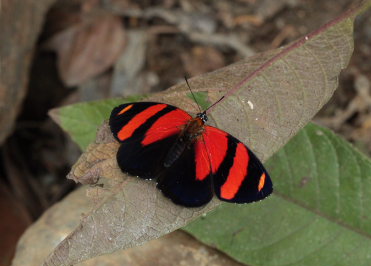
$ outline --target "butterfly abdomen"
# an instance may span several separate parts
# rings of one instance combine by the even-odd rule
[[[184,151],[187,145],[187,144],[182,137],[181,137],[177,139],[177,140],[174,144],[170,149],[165,158],[164,162],[164,166],[168,168],[169,167],[179,158]]]

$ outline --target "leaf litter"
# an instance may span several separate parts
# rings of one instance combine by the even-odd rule
[[[125,34],[120,17],[108,13],[100,12],[93,12],[83,16],[80,22],[56,34],[45,44],[45,48],[56,51],[58,58],[57,64],[61,78],[67,86],[76,86],[105,71],[115,63],[123,51],[125,43]]]
[[[328,78],[339,75],[341,69],[345,68],[352,51],[351,46],[344,46],[342,54],[335,54],[343,57],[344,64],[328,66],[326,61],[334,58],[333,51],[322,51],[323,39],[330,42],[342,37],[344,45],[351,42],[352,28],[347,19],[354,19],[357,9],[344,14],[311,34],[308,39],[302,39],[284,48],[266,52],[210,73],[193,78],[189,81],[197,91],[207,91],[211,103],[227,92],[224,88],[236,88],[235,93],[214,109],[211,115],[213,121],[217,126],[230,132],[241,140],[251,144],[251,148],[264,158],[268,158],[293,136],[302,126],[306,124],[331,95],[336,88],[337,82]],[[108,196],[84,218],[80,226],[64,240],[46,260],[45,265],[51,265],[57,261],[66,264],[75,263],[102,254],[138,245],[172,231],[186,224],[220,204],[215,198],[211,203],[199,208],[191,209],[175,205],[162,196],[161,192],[156,189],[154,182],[142,180],[109,170],[104,176],[100,171],[100,181],[105,183],[104,188],[111,192]],[[98,136],[96,143],[92,144],[87,154],[83,155],[72,170],[70,176],[76,180],[80,179],[89,180],[89,175],[95,177],[94,164],[108,164],[114,169],[116,150],[108,147],[112,142]],[[185,96],[188,91],[183,84],[172,86],[168,91],[150,96],[148,100],[160,101],[172,104],[191,112],[195,112],[195,106]],[[278,131],[278,137],[272,142],[263,144],[264,137],[257,122],[248,120],[249,113],[241,103],[240,97],[251,99],[255,104],[255,113],[264,124],[265,130]],[[322,83],[308,78],[302,69],[308,70],[308,66],[322,68]],[[273,115],[287,109],[291,110],[289,118]],[[249,128],[235,122],[236,116],[248,122]],[[290,82],[304,82],[298,95],[297,86],[291,86]],[[287,66],[290,70],[278,79],[273,79]],[[286,98],[280,98],[277,93],[284,88],[287,92]],[[306,94],[305,101],[297,105],[298,96]],[[90,165],[86,172],[78,170],[79,165]],[[102,160],[95,152],[99,146],[104,155]],[[272,97],[267,97],[264,87],[271,90]],[[104,125],[100,132],[109,130]],[[115,180],[112,187],[109,180]],[[243,132],[249,132],[248,138]],[[230,116],[225,115],[228,109]],[[241,78],[246,77],[243,84]],[[91,237],[96,241],[90,242]],[[103,171],[103,167],[96,169]],[[241,115],[241,110],[246,110]]]
[[[314,20],[318,23],[322,23],[326,15],[328,19],[332,17],[341,10],[340,6],[342,6],[342,10],[347,5],[346,1],[342,1],[342,3],[331,9],[324,7],[324,10],[316,10],[315,15],[312,11],[308,13],[307,8],[303,8],[301,4],[299,4],[295,1],[282,1],[278,8],[274,7],[276,11],[267,13],[266,15],[260,13],[269,9],[273,6],[269,5],[265,9],[252,11],[250,9],[255,6],[262,6],[262,0],[253,5],[239,5],[229,3],[229,2],[221,4],[213,4],[213,6],[204,7],[203,11],[207,10],[211,8],[216,8],[218,16],[218,19],[223,19],[220,25],[237,33],[238,39],[244,46],[236,45],[236,42],[225,42],[224,45],[218,46],[219,41],[228,38],[225,34],[217,38],[210,38],[215,35],[207,35],[206,32],[196,35],[191,32],[183,32],[184,35],[192,37],[196,36],[197,38],[191,39],[201,45],[209,43],[212,46],[217,47],[220,54],[225,58],[227,58],[226,63],[229,63],[237,60],[240,58],[239,54],[244,54],[242,49],[238,49],[246,46],[250,54],[256,51],[264,50],[270,47],[269,43],[277,36],[280,34],[281,29],[284,33],[284,29],[280,26],[291,22],[294,25],[298,25],[294,36],[287,36],[280,45],[287,43],[288,40],[293,40],[302,34],[306,34],[308,32],[307,28],[316,28],[315,23],[313,23],[312,14],[320,18]],[[177,55],[183,53],[184,49],[187,49],[187,42],[177,39],[177,49],[172,49],[172,41],[175,37],[180,35],[175,32],[178,31],[176,27],[161,27],[162,22],[160,17],[154,18],[154,16],[151,20],[155,20],[159,26],[153,25],[148,25],[151,34],[156,34],[149,37],[149,50],[146,56],[153,57],[151,64],[145,67],[150,70],[149,74],[152,81],[152,85],[155,88],[167,87],[167,84],[172,84],[181,78],[183,75],[176,72],[181,67],[179,63],[181,61],[176,61]],[[40,248],[38,253],[40,259],[42,257],[40,250],[44,250],[44,253],[48,251],[52,246],[59,242],[61,237],[73,229],[73,225],[67,221],[67,225],[72,226],[68,229],[60,230],[58,228],[58,240],[53,240],[53,234],[50,234],[43,242],[41,239],[45,231],[40,231],[36,238],[39,244],[46,244],[45,248]],[[96,120],[103,119],[99,117],[107,117],[109,110],[106,106],[114,106],[114,102],[108,101],[111,103],[105,103],[103,108],[98,104],[94,106],[100,111],[88,109],[93,107],[88,104],[82,104],[86,113],[84,112],[79,113],[80,119],[83,117],[88,121],[92,119],[91,115],[84,116],[89,112],[98,116]],[[90,122],[86,124],[84,122],[84,127],[89,125],[89,130],[87,130],[76,138],[78,131],[71,132],[72,137],[82,146],[86,147],[87,143],[91,142],[93,138],[91,136],[93,132],[100,122],[93,126],[93,123]],[[95,78],[88,82],[94,86],[86,87],[86,93],[79,98],[80,100],[92,99],[91,96],[93,91],[97,91],[96,95],[100,95],[99,90],[103,90],[109,92],[106,87],[106,82],[102,83],[94,77]],[[94,194],[96,195],[96,204],[98,204],[101,195],[105,195],[105,190],[99,187],[95,187],[88,190],[92,198],[89,199],[94,199]],[[144,22],[139,19],[139,24],[138,21],[134,15],[125,25],[129,28],[133,28]],[[119,1],[104,1],[104,5],[122,4],[123,2],[130,3],[123,8],[128,9],[132,8],[130,1]],[[353,61],[353,67],[367,73],[367,64],[361,62],[357,63]],[[265,130],[268,135],[272,135],[275,139],[278,133],[273,130],[266,130],[263,123],[258,124],[259,130]],[[365,36],[365,34],[361,35],[359,26],[367,20],[367,16],[365,14],[363,20],[359,19],[356,34],[361,36]],[[191,11],[197,6],[190,6],[186,4],[182,6],[182,9],[187,10],[187,12]],[[353,75],[348,75],[346,79],[348,85],[353,76],[357,77],[357,72]],[[73,112],[61,112],[60,116],[67,113],[70,118],[74,117]],[[245,13],[257,14],[260,18],[252,16],[239,15]],[[78,219],[79,213],[76,215],[71,214],[70,220]],[[56,226],[54,224],[57,220],[49,220],[49,226]],[[36,256],[29,253],[27,263],[31,262],[31,258]],[[365,41],[360,39],[358,46],[366,45]],[[367,48],[362,50],[366,55],[362,57],[367,59]],[[104,73],[110,80],[110,70]],[[241,98],[242,102],[246,103],[250,98]],[[255,117],[254,113],[251,118],[258,121],[261,117]],[[73,206],[79,205],[79,202],[71,202],[70,205]],[[166,7],[174,9],[173,4],[169,3]],[[80,94],[81,86],[80,86],[79,90],[74,92],[74,95]],[[79,124],[78,119],[74,125],[75,129]],[[164,60],[159,60],[166,57],[166,64],[163,64]],[[70,127],[66,125],[65,129],[69,132]],[[162,39],[167,41],[165,42],[155,42]],[[297,16],[300,20],[295,22],[295,16]],[[235,55],[232,50],[238,48]],[[77,97],[73,96],[72,100],[76,101]],[[243,121],[242,119],[236,119],[239,123]],[[40,265],[40,260],[34,264],[36,265]],[[366,116],[362,116],[367,118],[367,112],[363,111]],[[81,2],[95,2],[94,1],[78,1]],[[158,49],[163,49],[158,54],[157,49]],[[86,214],[89,211],[79,211]],[[206,85],[206,89],[203,93],[209,90]],[[354,58],[360,58],[359,51],[357,57]],[[61,228],[61,223],[56,227]],[[281,13],[277,18],[277,12]],[[167,55],[171,54],[171,60]],[[197,53],[193,58],[197,59]],[[80,140],[84,140],[83,144],[81,144]],[[53,245],[47,244],[53,241]],[[149,9],[146,7],[140,7],[144,9]],[[162,36],[173,36],[170,38]],[[348,98],[354,97],[351,94]],[[241,28],[243,32],[238,32]],[[154,44],[156,48],[151,48]],[[345,71],[349,74],[349,69]],[[349,125],[349,120],[345,122]],[[67,211],[62,212],[67,215]],[[165,44],[166,49],[162,48]],[[128,19],[128,17],[119,15]],[[66,20],[60,20],[62,23]],[[255,137],[250,139],[254,141]],[[85,197],[83,192],[81,196]],[[103,96],[107,97],[108,93]],[[32,246],[37,243],[33,242]],[[171,63],[167,63],[169,61],[173,61]],[[103,110],[102,114],[98,114]],[[98,86],[94,85],[97,82]],[[246,106],[248,111],[249,110],[248,106]],[[296,14],[292,16],[289,14]],[[250,36],[246,38],[243,36]],[[35,75],[34,79],[38,77]],[[100,79],[101,75],[97,77]],[[365,128],[366,132],[367,132],[367,127]],[[203,60],[199,63],[202,64]],[[237,10],[238,12],[233,14]],[[253,24],[257,22],[259,24]],[[363,135],[367,136],[367,133]],[[365,126],[368,124],[364,123]],[[211,88],[212,90],[216,88]]]

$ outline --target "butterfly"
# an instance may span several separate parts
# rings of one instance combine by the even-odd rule
[[[273,189],[271,180],[263,165],[250,149],[236,138],[224,131],[212,126],[206,125],[208,118],[205,110],[193,117],[185,111],[169,104],[152,102],[138,102],[136,103],[126,103],[116,107],[112,110],[109,122],[110,128],[114,136],[121,144],[117,153],[117,162],[122,171],[144,179],[156,179],[158,189],[176,204],[188,207],[199,207],[208,203],[215,195],[222,201],[237,203],[248,203],[261,200],[271,194]]]

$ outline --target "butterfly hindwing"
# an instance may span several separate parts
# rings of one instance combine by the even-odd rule
[[[121,144],[117,154],[117,161],[120,167],[123,171],[146,179],[155,178],[157,174],[163,167],[163,161],[184,126],[191,117],[189,114],[182,110],[170,105],[160,103],[146,102],[123,104],[113,109],[109,123],[114,136]]]
[[[261,163],[253,153],[241,142],[229,134],[214,127],[209,126],[205,126],[202,136],[183,152],[181,156],[168,168],[164,169],[158,180],[158,188],[162,190],[165,195],[176,203],[188,207],[199,207],[209,202],[214,194],[221,200],[236,203],[247,203],[260,200],[268,196],[272,191],[272,183],[269,176]]]
[[[211,176],[207,175],[200,179],[196,177],[195,145],[191,145],[186,147],[181,156],[162,172],[158,178],[158,183],[157,187],[169,198],[175,203],[188,207],[198,207],[207,203],[212,199],[213,195]],[[202,165],[206,168],[209,167],[209,161],[203,161],[208,165]]]
[[[230,202],[239,203],[247,203],[260,200],[268,196],[272,191],[272,182],[267,172],[264,168],[262,164],[254,154],[241,142],[229,134],[219,129],[209,126],[205,126],[205,131],[203,135],[206,148],[210,154],[213,176],[213,180],[214,192],[219,199]]]

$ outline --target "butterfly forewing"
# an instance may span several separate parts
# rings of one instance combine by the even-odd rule
[[[191,117],[190,115],[182,110],[170,105],[160,103],[146,102],[134,103],[124,104],[117,107],[112,111],[109,123],[113,134],[117,140],[122,142],[117,154],[117,160],[118,164],[123,171],[133,175],[148,179],[155,178],[163,167],[163,161],[169,150],[175,142],[182,129]]]

